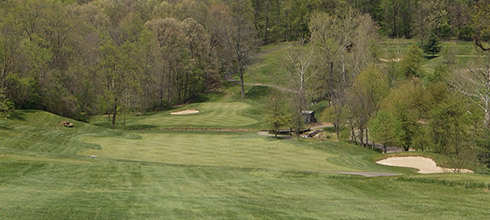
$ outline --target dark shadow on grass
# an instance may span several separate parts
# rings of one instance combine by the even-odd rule
[[[269,87],[261,86],[253,86],[246,94],[246,98],[251,99],[256,99],[266,97],[269,93],[270,89]]]
[[[132,125],[128,125],[124,127],[122,127],[122,129],[129,130],[140,130],[155,129],[159,127],[155,125],[139,124],[134,124]]]
[[[110,128],[111,126],[112,125],[108,122],[104,122],[102,123],[95,123],[92,125],[105,128]]]
[[[13,111],[9,117],[9,119],[14,120],[26,121],[25,117],[25,113],[22,111]]]
[[[129,130],[142,130],[155,129],[159,127],[155,125],[139,124],[134,124],[123,126],[121,124],[117,123],[116,125],[116,129]],[[102,123],[94,123],[93,125],[106,128],[112,128],[112,124],[108,122],[104,122]]]
[[[0,125],[0,130],[11,130],[11,128],[5,127]]]
[[[437,55],[431,56],[433,55],[424,55],[424,59],[425,58],[429,60],[431,60],[438,57]]]
[[[207,96],[203,95],[200,95],[189,99],[189,103],[200,103],[209,101],[211,99]]]

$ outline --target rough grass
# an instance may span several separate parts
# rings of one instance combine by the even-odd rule
[[[295,46],[298,44],[290,41],[285,43],[271,44],[260,48],[251,66],[249,66],[244,77],[246,82],[251,83],[269,84],[281,86],[285,77],[286,73],[284,69],[284,63],[286,59],[289,46]],[[427,74],[432,74],[437,66],[443,65],[448,62],[448,57],[456,68],[464,68],[478,57],[478,55],[472,42],[466,41],[443,41],[441,43],[443,48],[441,52],[434,57],[425,53],[426,61],[423,67],[423,71]],[[381,41],[378,53],[380,57],[385,59],[402,58],[408,50],[409,46],[414,45],[419,45],[420,41],[416,39],[395,39],[385,38]]]
[[[448,59],[452,62],[453,68],[465,68],[474,61],[479,55],[475,49],[475,47],[472,42],[466,41],[441,41],[442,49],[440,53],[436,54],[436,57],[431,57],[431,55],[425,54],[427,59],[423,67],[424,74],[432,74],[437,66],[447,65]],[[380,56],[386,59],[399,58],[403,58],[404,54],[407,52],[410,45],[419,45],[421,41],[414,39],[392,39],[386,38],[381,42]]]

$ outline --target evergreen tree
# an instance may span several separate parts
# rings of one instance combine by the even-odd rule
[[[431,54],[433,58],[435,55],[436,54],[440,52],[442,48],[439,38],[437,37],[435,33],[432,33],[429,38],[429,39],[423,46],[424,52],[428,54]]]

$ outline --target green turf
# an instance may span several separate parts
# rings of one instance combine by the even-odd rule
[[[39,111],[17,111],[13,120],[1,120],[0,154],[7,153],[7,157],[0,155],[0,219],[411,219],[415,218],[482,219],[486,217],[490,196],[488,190],[489,176],[473,174],[418,175],[411,169],[382,166],[374,163],[379,154],[358,146],[342,143],[311,141],[277,140],[269,137],[261,137],[252,133],[159,131],[114,131],[78,122],[73,129],[60,127],[59,121],[67,119]],[[397,177],[368,178],[356,176],[335,174],[339,171],[397,172],[405,175]],[[27,146],[34,142],[40,142],[30,147],[17,147],[9,144],[15,139],[18,146]],[[12,135],[25,132],[18,136]]]
[[[138,134],[143,138],[130,140],[124,137],[98,138],[88,137],[83,140],[88,142],[101,145],[103,150],[88,150],[81,153],[81,155],[96,155],[103,158],[121,159],[134,161],[157,162],[172,164],[187,165],[246,168],[257,168],[274,170],[291,171],[329,172],[338,171],[393,171],[393,168],[378,165],[369,157],[378,154],[356,146],[346,144],[306,142],[300,142],[293,140],[279,140],[269,137],[261,137],[254,133],[232,133],[224,132],[220,133],[202,132],[168,132],[164,133],[147,132]]]
[[[479,56],[473,43],[468,41],[441,41],[442,51],[435,56],[437,57],[431,57],[431,55],[425,54],[427,59],[423,67],[424,74],[432,74],[435,68],[442,65],[446,65],[448,61],[448,57],[453,57],[449,59],[454,63],[451,64],[453,69],[458,68],[465,68],[474,61]],[[391,39],[385,38],[380,45],[380,57],[387,59],[398,58],[402,58],[407,51],[410,45],[419,45],[420,41],[416,39]]]
[[[266,128],[262,121],[263,117],[263,99],[268,95],[268,88],[257,86],[247,86],[246,91],[247,97],[242,99],[238,96],[239,92],[239,86],[235,85],[220,91],[206,95],[202,99],[206,100],[206,102],[193,103],[177,108],[160,112],[156,112],[150,113],[144,116],[135,116],[134,114],[126,116],[126,122],[124,127],[122,117],[120,116],[116,127],[133,130],[148,129],[171,128],[216,128],[239,129],[253,129],[258,130]],[[110,127],[111,123],[106,116],[101,115],[92,118],[90,123],[105,127]],[[196,109],[200,111],[198,114],[188,115],[170,115],[171,112],[179,111],[186,109]]]
[[[488,216],[489,192],[485,188],[477,187],[453,186],[441,183],[415,180],[409,177],[369,178],[331,174],[220,167],[174,165],[157,163],[121,161],[99,158],[88,160],[79,160],[87,163],[68,162],[36,161],[8,157],[0,159],[0,193],[1,219],[412,219],[416,218],[429,219],[484,219]],[[483,178],[475,175],[462,175],[466,177]]]
[[[489,218],[490,190],[490,176],[479,174],[443,174],[421,175],[412,169],[377,165],[375,161],[386,156],[352,144],[311,140],[281,140],[257,135],[256,130],[264,128],[263,107],[269,89],[261,86],[246,87],[247,98],[239,98],[239,87],[235,85],[203,96],[194,103],[167,111],[150,113],[144,116],[128,116],[125,129],[110,130],[106,116],[98,116],[91,119],[91,125],[40,111],[15,111],[8,121],[0,118],[0,219],[485,219]],[[367,178],[360,176],[338,174],[348,171],[400,173],[400,176]],[[168,113],[194,107],[202,112],[196,115],[173,116]],[[434,158],[441,166],[447,162],[447,158],[429,153],[415,153]],[[164,128],[191,128],[203,128],[203,131],[169,131]],[[75,123],[75,128],[65,128],[59,124],[65,120]],[[277,44],[263,49],[264,54],[276,52]],[[312,107],[318,112],[326,106],[325,101]],[[210,128],[220,128],[228,131],[214,131]],[[117,128],[123,128],[120,119]],[[469,50],[464,43],[462,50]],[[405,44],[405,40],[394,43]],[[249,132],[236,132],[241,129]]]
[[[297,44],[293,42],[286,42],[277,44],[267,45],[261,48],[256,56],[254,57],[253,64],[247,68],[244,78],[244,81],[250,83],[256,83],[274,85],[278,85],[280,86],[284,84],[284,77],[286,73],[284,64],[286,61],[289,48]]]

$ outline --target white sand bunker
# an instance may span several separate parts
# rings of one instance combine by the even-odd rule
[[[378,161],[376,163],[389,166],[406,167],[418,169],[418,173],[425,174],[437,173],[452,172],[469,173],[473,173],[473,171],[465,169],[461,169],[447,168],[438,167],[432,159],[424,157],[416,156],[411,156],[409,157],[392,157]]]
[[[180,111],[174,112],[169,113],[172,115],[184,115],[195,114],[199,113],[199,110],[193,109],[189,109],[187,110]]]
[[[394,63],[399,62],[401,61],[401,58],[397,58],[389,59],[379,58],[379,61],[384,62],[396,62]]]

